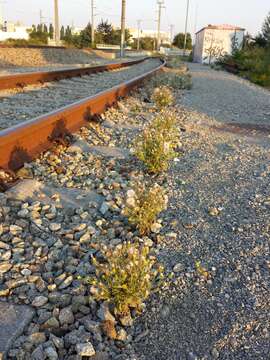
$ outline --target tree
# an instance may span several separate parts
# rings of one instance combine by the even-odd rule
[[[37,27],[37,32],[43,32],[43,25],[42,24],[38,24]]]
[[[74,39],[74,37],[72,33],[71,27],[68,25],[66,28],[64,38],[65,42],[69,43],[67,44],[72,44]]]
[[[60,40],[64,40],[65,36],[65,30],[64,26],[62,26],[60,32]]]
[[[255,39],[255,45],[259,47],[264,48],[267,46],[267,42],[265,38],[264,38],[262,34],[258,34],[255,38],[254,41]]]
[[[46,44],[48,43],[48,39],[49,35],[48,33],[43,31],[42,25],[39,24],[37,27],[34,25],[33,24],[31,31],[30,29],[29,36],[31,40],[33,40],[38,43]]]
[[[140,40],[140,49],[145,50],[150,50],[150,51],[154,50],[155,46],[155,39],[150,37],[141,37]],[[137,39],[134,39],[132,46],[135,49],[137,49]]]
[[[111,40],[110,44],[113,45],[119,45],[121,41],[121,30],[119,29],[117,29],[112,31]],[[125,31],[125,41],[128,46],[130,42],[130,40],[132,36],[127,28]]]
[[[43,32],[48,33],[48,28],[46,24],[44,24],[43,27]]]
[[[91,45],[92,40],[91,35],[91,31],[92,27],[90,23],[89,22],[85,29],[81,31],[80,37],[80,41],[81,47],[90,47]]]
[[[270,46],[270,11],[264,22],[262,28],[262,36],[263,38],[266,42],[267,46]]]
[[[112,25],[107,21],[109,20],[104,21],[102,20],[100,24],[97,27],[96,34],[97,32],[97,41],[95,42],[99,42],[107,44],[112,44],[113,38],[113,29]]]
[[[50,22],[49,31],[49,38],[52,39],[54,38],[54,28],[52,24]]]
[[[185,35],[184,33],[179,33],[174,37],[173,44],[173,45],[181,49],[185,48],[184,47],[184,43]],[[192,49],[192,41],[191,34],[189,33],[187,33],[186,49]]]

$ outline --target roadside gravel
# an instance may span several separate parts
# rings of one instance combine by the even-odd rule
[[[181,101],[182,104],[189,109],[195,110],[214,118],[219,122],[234,122],[257,123],[270,123],[270,98],[269,91],[253,84],[248,81],[236,76],[223,71],[214,71],[208,66],[190,63],[188,66],[192,75],[194,86],[191,92],[185,95]]]
[[[67,105],[97,93],[111,87],[119,84],[154,68],[160,63],[158,59],[151,59],[130,67],[112,71],[84,76],[80,78],[65,79],[57,82],[47,83],[41,86],[32,85],[22,90],[16,90],[2,91],[0,94],[0,114],[1,118],[0,125],[0,130],[14,125],[22,121],[24,121]]]

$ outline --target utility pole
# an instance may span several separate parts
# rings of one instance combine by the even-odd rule
[[[186,49],[187,37],[187,28],[188,24],[189,8],[189,1],[191,0],[187,0],[186,16],[185,27],[185,31],[184,46],[183,56],[185,56]]]
[[[120,53],[120,57],[124,57],[125,53],[125,32],[126,14],[126,0],[122,0],[122,4],[121,19],[121,38]]]
[[[197,25],[198,17],[198,8],[199,4],[197,2],[195,12],[194,27],[194,44],[196,40],[196,38]]]
[[[95,42],[95,33],[94,16],[95,16],[94,11],[94,0],[91,0],[91,42],[92,48],[94,48]]]
[[[164,4],[164,0],[158,0],[158,25],[157,42],[157,51],[161,50],[160,49],[160,42],[161,44],[160,35],[161,18],[161,12]]]
[[[0,1],[0,30],[2,30],[4,25],[4,12],[3,5],[7,2],[3,1]]]
[[[137,20],[138,27],[138,31],[137,44],[137,51],[141,50],[140,49],[140,38],[141,24],[142,20]]]
[[[43,24],[43,20],[42,11],[40,8],[40,22],[39,22],[41,26]]]
[[[170,26],[170,35],[171,47],[172,49],[173,41],[173,36],[174,26],[172,23]]]
[[[60,41],[60,30],[59,19],[59,15],[58,0],[54,0],[54,19],[55,23],[54,36],[55,44],[58,45],[59,45]]]
[[[40,8],[40,24],[42,28],[42,30],[43,30],[45,23],[44,19],[45,21],[45,18],[43,16],[42,10]]]

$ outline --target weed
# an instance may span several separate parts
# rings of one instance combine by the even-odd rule
[[[176,124],[176,117],[174,112],[168,111],[164,111],[159,114],[150,125],[148,125],[135,141],[135,154],[140,160],[144,162],[150,173],[158,173],[168,169],[168,162],[175,157],[175,149],[177,145],[179,137],[179,133]]]
[[[154,224],[160,212],[166,209],[167,205],[167,197],[164,191],[160,186],[156,185],[150,188],[148,188],[141,184],[137,184],[135,191],[132,191],[132,196],[127,198],[126,207],[124,213],[128,218],[130,223],[136,226],[139,231],[141,235],[145,235],[149,233],[153,224]]]
[[[134,308],[138,311],[140,311],[143,301],[149,296],[154,283],[163,277],[163,270],[161,266],[157,264],[156,259],[149,254],[149,248],[138,244],[132,244],[129,242],[118,246],[111,251],[104,247],[102,253],[105,260],[102,264],[95,258],[92,259],[96,269],[96,277],[90,281],[95,290],[95,296],[96,300],[104,300],[114,305],[116,315],[124,315],[129,313],[130,309]]]
[[[153,93],[151,97],[151,100],[155,103],[156,107],[160,110],[173,104],[174,98],[174,97],[169,87],[165,86],[161,86],[159,87],[154,89]]]
[[[172,69],[167,69],[152,78],[149,85],[151,90],[151,88],[153,88],[163,86],[167,86],[175,90],[182,90],[187,89],[187,90],[191,89],[192,85],[192,81],[191,76],[189,73],[184,73],[181,71],[176,70]]]

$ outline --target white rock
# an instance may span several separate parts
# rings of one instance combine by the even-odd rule
[[[127,197],[126,204],[128,207],[135,207],[136,203],[136,201],[134,197],[129,197],[128,199]]]
[[[57,223],[53,223],[49,225],[49,229],[54,232],[59,231],[61,228],[61,224]]]
[[[32,272],[30,271],[32,270],[27,269],[23,269],[21,272],[22,275],[26,276],[30,276]]]
[[[76,345],[76,350],[78,355],[82,357],[84,356],[88,356],[90,357],[94,355],[95,355],[95,351],[93,345],[89,342],[87,343],[81,343]]]
[[[29,210],[27,209],[23,209],[18,212],[18,216],[22,218],[26,218],[28,216],[29,212]]]
[[[151,227],[151,231],[154,233],[159,233],[161,228],[162,228],[162,225],[159,223],[154,223]]]
[[[184,271],[183,270],[183,265],[180,263],[176,264],[173,268],[173,271],[177,273],[178,272]]]
[[[41,307],[45,305],[48,301],[48,298],[44,296],[39,296],[35,297],[32,303],[32,306],[37,307]]]
[[[135,191],[133,190],[128,190],[127,193],[127,198],[134,198],[136,195]]]

